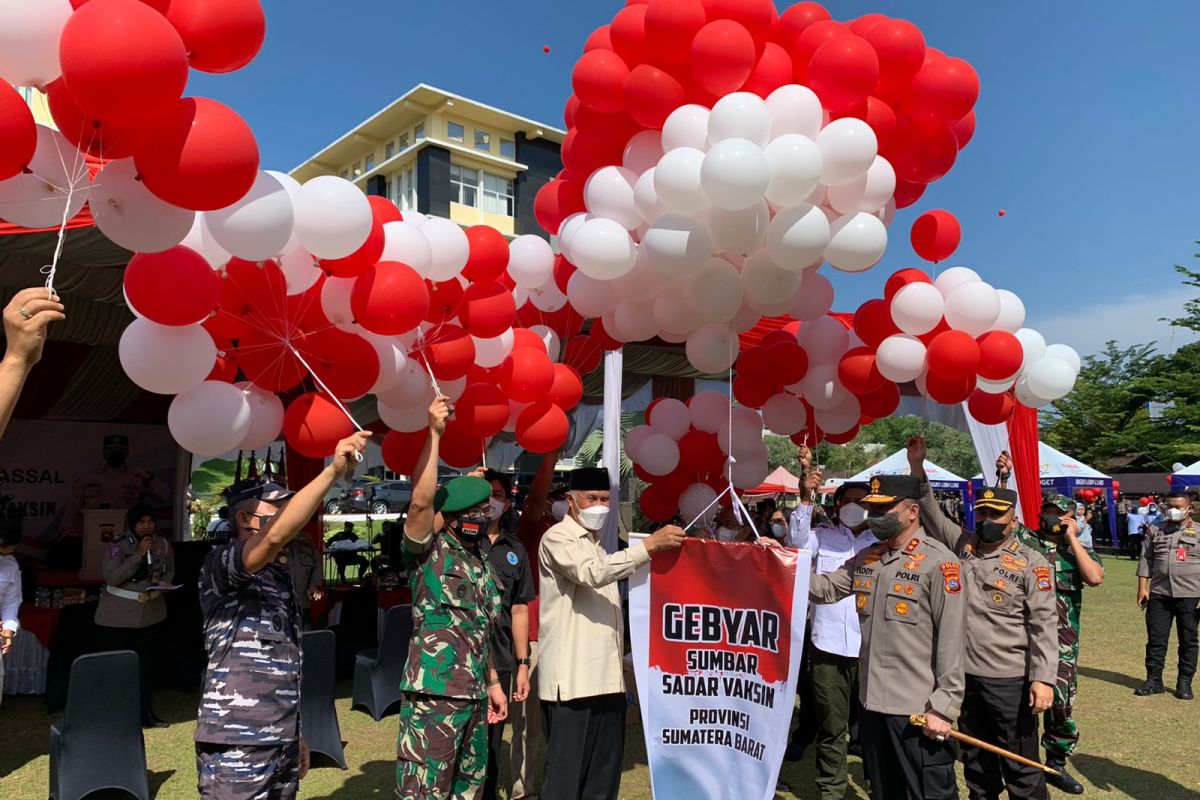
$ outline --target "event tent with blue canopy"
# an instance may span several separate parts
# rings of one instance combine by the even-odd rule
[[[1200,486],[1200,460],[1174,473],[1170,476],[1170,484],[1172,492],[1185,492],[1189,486]]]
[[[973,528],[973,512],[969,498],[969,481],[927,460],[922,463],[931,486],[936,491],[953,491],[962,494],[967,528]],[[876,475],[907,475],[911,473],[908,461],[907,450],[903,449],[897,452],[848,479],[847,482],[866,482]]]

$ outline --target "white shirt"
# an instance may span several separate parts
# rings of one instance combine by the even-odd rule
[[[20,627],[18,617],[19,608],[22,600],[21,572],[14,556],[0,556],[0,628],[16,632]]]
[[[865,548],[878,543],[878,539],[868,531],[858,535],[843,525],[811,528],[812,505],[802,505],[793,512],[788,539],[789,546],[811,550],[814,554],[813,565],[817,574],[827,574],[835,571]],[[811,638],[814,645],[824,652],[845,657],[858,658],[860,653],[861,635],[853,595],[833,604],[811,604]]]

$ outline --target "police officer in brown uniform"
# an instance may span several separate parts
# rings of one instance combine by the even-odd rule
[[[868,526],[882,542],[862,551],[835,572],[811,576],[810,599],[825,604],[854,595],[861,628],[859,697],[865,710],[859,724],[865,767],[874,800],[942,800],[958,797],[953,752],[946,738],[960,712],[964,693],[963,652],[964,601],[961,563],[947,548],[923,532],[919,511],[920,483],[916,477],[879,475],[870,480],[871,493],[859,501],[869,509]],[[928,724],[923,731],[909,724],[909,715],[924,714]]]
[[[975,502],[976,527],[972,533],[949,519],[934,496],[923,469],[925,442],[916,436],[908,444],[911,473],[921,480],[921,514],[926,531],[953,550],[962,560],[966,599],[965,699],[959,723],[960,731],[1036,761],[1039,757],[1038,715],[1051,706],[1058,667],[1057,617],[1052,569],[1043,556],[1017,539],[1016,491],[997,487],[980,489]],[[1011,800],[1049,798],[1042,771],[1012,762],[975,748],[964,750],[964,775],[971,800],[997,800],[1006,789]]]
[[[1147,681],[1134,692],[1139,697],[1165,692],[1162,676],[1173,621],[1178,631],[1178,668],[1176,695],[1181,700],[1193,700],[1192,681],[1197,668],[1198,607],[1200,603],[1200,526],[1191,517],[1193,510],[1190,498],[1184,494],[1172,493],[1167,499],[1166,521],[1161,526],[1152,526],[1143,543],[1138,569],[1138,606],[1145,610],[1147,631],[1146,659]]]

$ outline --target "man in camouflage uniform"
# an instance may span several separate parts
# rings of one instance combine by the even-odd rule
[[[487,528],[491,485],[479,477],[460,477],[437,490],[438,445],[451,409],[446,398],[437,398],[429,409],[429,435],[416,465],[411,505],[405,524],[403,561],[411,573],[413,632],[401,687],[403,694],[397,747],[396,794],[402,800],[476,800],[485,784],[487,764],[487,724],[503,721],[507,714],[507,697],[488,651],[489,631],[500,610],[500,593],[479,543]]]
[[[308,768],[308,751],[300,737],[300,682],[301,664],[299,610],[287,564],[286,550],[336,482],[354,472],[355,454],[364,451],[369,433],[362,432],[338,443],[331,464],[299,492],[293,493],[279,484],[252,479],[235,486],[229,497],[236,537],[207,555],[198,580],[208,661],[195,736],[199,793],[202,800],[292,800]]]

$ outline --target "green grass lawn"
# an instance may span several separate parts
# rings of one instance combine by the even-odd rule
[[[1169,694],[1146,699],[1134,698],[1131,691],[1143,679],[1144,623],[1134,604],[1134,564],[1109,558],[1106,584],[1085,594],[1079,703],[1076,716],[1082,730],[1081,750],[1070,764],[1088,790],[1085,797],[1132,798],[1139,800],[1194,800],[1200,796],[1200,772],[1195,765],[1194,744],[1200,729],[1199,705],[1179,701]],[[349,710],[349,683],[342,685],[337,703],[349,767],[345,772],[321,761],[301,786],[303,798],[391,798],[397,721],[394,715],[375,724],[365,713]],[[6,800],[40,800],[47,796],[49,718],[40,698],[5,698],[0,713],[0,796]],[[196,797],[192,741],[196,696],[161,691],[157,701],[159,714],[174,724],[168,729],[146,732],[146,742],[152,789],[160,800]],[[647,800],[650,796],[641,725],[633,712],[627,742],[622,799]],[[800,763],[784,765],[781,777],[795,792],[781,797],[814,798],[812,751]],[[860,761],[851,758],[851,798],[867,798]],[[1166,678],[1173,687],[1175,650],[1173,639]],[[731,787],[730,800],[741,796]]]

